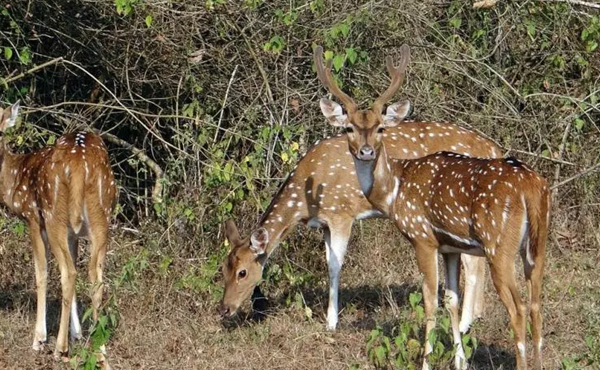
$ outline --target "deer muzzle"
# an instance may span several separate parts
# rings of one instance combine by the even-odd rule
[[[230,306],[223,303],[221,303],[218,308],[219,316],[220,314],[221,318],[227,318],[231,316],[232,316],[235,311],[235,310],[230,307]]]
[[[357,157],[359,159],[365,161],[370,161],[375,159],[375,151],[373,147],[369,145],[364,145],[358,150]]]

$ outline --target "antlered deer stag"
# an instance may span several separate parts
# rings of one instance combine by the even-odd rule
[[[329,304],[327,312],[327,329],[335,329],[338,322],[338,290],[340,273],[354,220],[383,216],[364,197],[357,179],[351,154],[347,150],[347,140],[344,134],[315,144],[299,162],[273,199],[250,238],[241,238],[234,221],[227,221],[225,233],[230,242],[231,250],[223,266],[225,292],[220,309],[222,316],[233,315],[242,303],[249,298],[256,285],[260,280],[264,264],[277,245],[296,224],[302,222],[312,226],[323,226],[325,231],[326,254],[329,270]],[[473,132],[448,123],[404,121],[401,125],[390,129],[381,136],[393,158],[417,158],[443,150],[448,150],[484,158],[501,156],[501,152],[496,145]],[[466,332],[474,318],[482,315],[485,265],[484,259],[463,254],[462,258],[465,268],[465,292],[460,330]],[[403,120],[407,112],[401,112],[390,109],[387,114],[399,121]]]
[[[97,320],[102,298],[102,270],[107,249],[110,218],[116,200],[117,190],[107,151],[100,137],[89,132],[60,136],[56,144],[28,154],[14,154],[9,151],[4,140],[0,138],[0,199],[11,211],[25,219],[28,223],[33,250],[37,291],[37,313],[33,349],[40,350],[46,341],[47,247],[51,250],[57,261],[61,275],[62,299],[60,323],[54,354],[57,358],[68,352],[68,338],[69,316],[71,316],[70,329],[72,338],[81,339],[81,327],[77,311],[75,289],[76,270],[75,266],[78,250],[78,238],[87,234],[91,240],[91,255],[89,263],[89,276],[92,286],[92,297],[93,319]],[[19,107],[18,102],[6,109],[0,109],[0,133],[16,124]]]
[[[446,293],[456,350],[455,365],[456,369],[466,369],[467,365],[459,333],[458,314],[458,300],[459,254],[484,255],[489,262],[494,285],[509,314],[517,351],[517,368],[526,370],[526,308],[522,301],[516,284],[514,263],[517,253],[521,251],[527,283],[531,297],[531,313],[535,368],[540,370],[542,362],[541,356],[542,336],[541,293],[550,205],[549,191],[545,179],[516,159],[480,159],[449,152],[441,152],[418,159],[402,160],[390,158],[387,153],[388,143],[382,140],[386,129],[400,125],[396,115],[409,109],[409,103],[390,105],[383,116],[382,108],[401,86],[409,56],[409,48],[405,45],[400,49],[402,54],[400,66],[395,68],[390,57],[386,60],[391,79],[390,87],[373,103],[371,110],[359,111],[353,100],[341,91],[331,76],[330,63],[324,66],[321,47],[315,49],[315,60],[319,78],[345,105],[347,114],[343,114],[342,107],[333,101],[322,99],[320,103],[322,112],[332,125],[348,128],[348,148],[354,159],[355,169],[361,189],[373,207],[394,220],[397,227],[414,245],[419,268],[424,275],[423,289],[424,303],[427,320],[425,338],[429,338],[429,332],[436,325],[434,312],[437,306],[438,268],[438,253],[442,253],[446,268]],[[449,125],[437,133],[438,140],[442,140],[448,135],[461,135],[461,130]],[[431,352],[431,344],[426,340],[425,355]],[[427,355],[422,368],[428,369]]]

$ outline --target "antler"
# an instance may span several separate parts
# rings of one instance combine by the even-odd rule
[[[351,98],[341,90],[333,78],[331,71],[331,59],[325,64],[323,60],[323,48],[320,46],[316,46],[314,53],[314,58],[317,74],[320,80],[330,91],[334,95],[342,102],[348,112],[353,112],[357,110],[356,104],[352,98]]]
[[[372,109],[375,113],[380,114],[385,103],[393,97],[402,84],[405,74],[406,67],[410,59],[410,49],[408,45],[404,44],[400,49],[401,54],[399,67],[395,68],[391,56],[386,57],[386,64],[391,80],[390,84],[386,91],[372,104]]]

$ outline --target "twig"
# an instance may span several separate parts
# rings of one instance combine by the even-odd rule
[[[252,45],[244,33],[235,23],[229,22],[230,26],[231,26],[241,35],[245,42],[248,48],[248,50],[255,62],[258,69],[260,73],[263,78],[267,95],[269,102],[272,106],[275,106],[275,103],[266,72],[265,72],[259,59],[255,53],[253,49]]]
[[[238,68],[238,65],[236,64],[228,84],[223,102],[222,107],[217,125],[213,141],[214,144],[216,142],[220,129],[225,107],[228,97],[231,86]]]
[[[564,131],[559,149],[558,159],[562,159],[565,151],[566,144],[570,131],[572,124],[573,119],[569,116],[567,119],[567,126]],[[560,177],[560,170],[561,168],[559,163],[556,166],[554,177],[554,184],[558,181]],[[552,197],[554,202],[556,199],[556,195],[557,195],[556,191],[553,191]],[[555,190],[553,187],[552,190]]]
[[[509,148],[510,149],[507,149],[505,154],[507,154],[510,152],[514,152],[531,156],[541,159],[546,160],[557,163],[562,164],[573,166],[575,164],[574,163],[566,161],[559,159],[548,157],[534,153],[522,150]]]
[[[56,58],[51,60],[34,67],[20,74],[5,80],[3,80],[4,84],[7,84],[15,81],[35,72],[48,66],[63,61],[63,57],[58,57]]]
[[[539,1],[546,2],[566,2],[573,5],[579,5],[593,8],[598,9],[600,9],[600,4],[597,4],[579,0],[541,0]]]
[[[154,204],[162,203],[162,192],[163,186],[162,182],[164,173],[160,166],[145,154],[143,150],[139,149],[126,141],[112,134],[108,133],[101,133],[97,131],[97,133],[105,138],[109,141],[113,143],[123,147],[131,151],[137,158],[148,166],[154,173],[156,178],[154,186],[152,192],[152,199]]]
[[[581,172],[580,173],[570,177],[556,184],[552,185],[550,189],[553,190],[570,182],[586,175],[597,170],[600,170],[600,162],[595,165]]]
[[[62,62],[66,64],[71,65],[82,71],[86,74],[102,87],[119,105],[123,107],[126,112],[128,113],[153,136],[156,138],[168,147],[170,147],[180,152],[184,152],[184,151],[165,140],[160,135],[156,133],[141,120],[127,107],[122,103],[119,99],[107,86],[97,79],[94,75],[78,64],[74,62],[67,60],[62,60]]]
[[[152,114],[121,106],[117,106],[100,103],[94,103],[74,101],[69,101],[65,102],[62,102],[38,108],[27,108],[26,111],[28,113],[42,111],[47,112],[51,109],[59,108],[68,105],[77,105],[111,109],[125,111],[131,114],[135,114],[144,117],[163,119],[174,119],[195,120],[195,118],[176,114]],[[245,140],[249,140],[251,143],[260,145],[257,141],[250,137],[242,136]],[[184,150],[179,149],[181,154],[189,158],[196,159]],[[235,134],[240,134],[232,130],[226,128],[220,130]],[[209,122],[203,122],[203,124],[216,127],[216,124]]]

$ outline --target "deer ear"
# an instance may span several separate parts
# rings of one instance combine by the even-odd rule
[[[412,105],[409,99],[401,102],[390,105],[387,109],[384,118],[384,127],[392,127],[396,126],[410,115],[412,111]]]
[[[1,118],[2,120],[0,123],[0,131],[4,132],[4,131],[10,127],[12,127],[16,124],[16,120],[19,114],[20,108],[20,102],[19,100],[15,103],[9,107],[4,110]]]
[[[251,243],[250,247],[253,252],[258,256],[262,255],[266,252],[266,248],[269,238],[267,230],[263,228],[259,228],[252,233],[251,238]]]
[[[339,127],[347,127],[351,124],[348,122],[347,115],[343,114],[342,106],[337,103],[323,97],[320,101],[320,105],[322,112],[332,126]]]
[[[230,244],[232,250],[235,246],[236,246],[241,244],[242,240],[238,231],[238,229],[234,221],[230,219],[226,221],[224,226],[225,230],[225,235]]]

